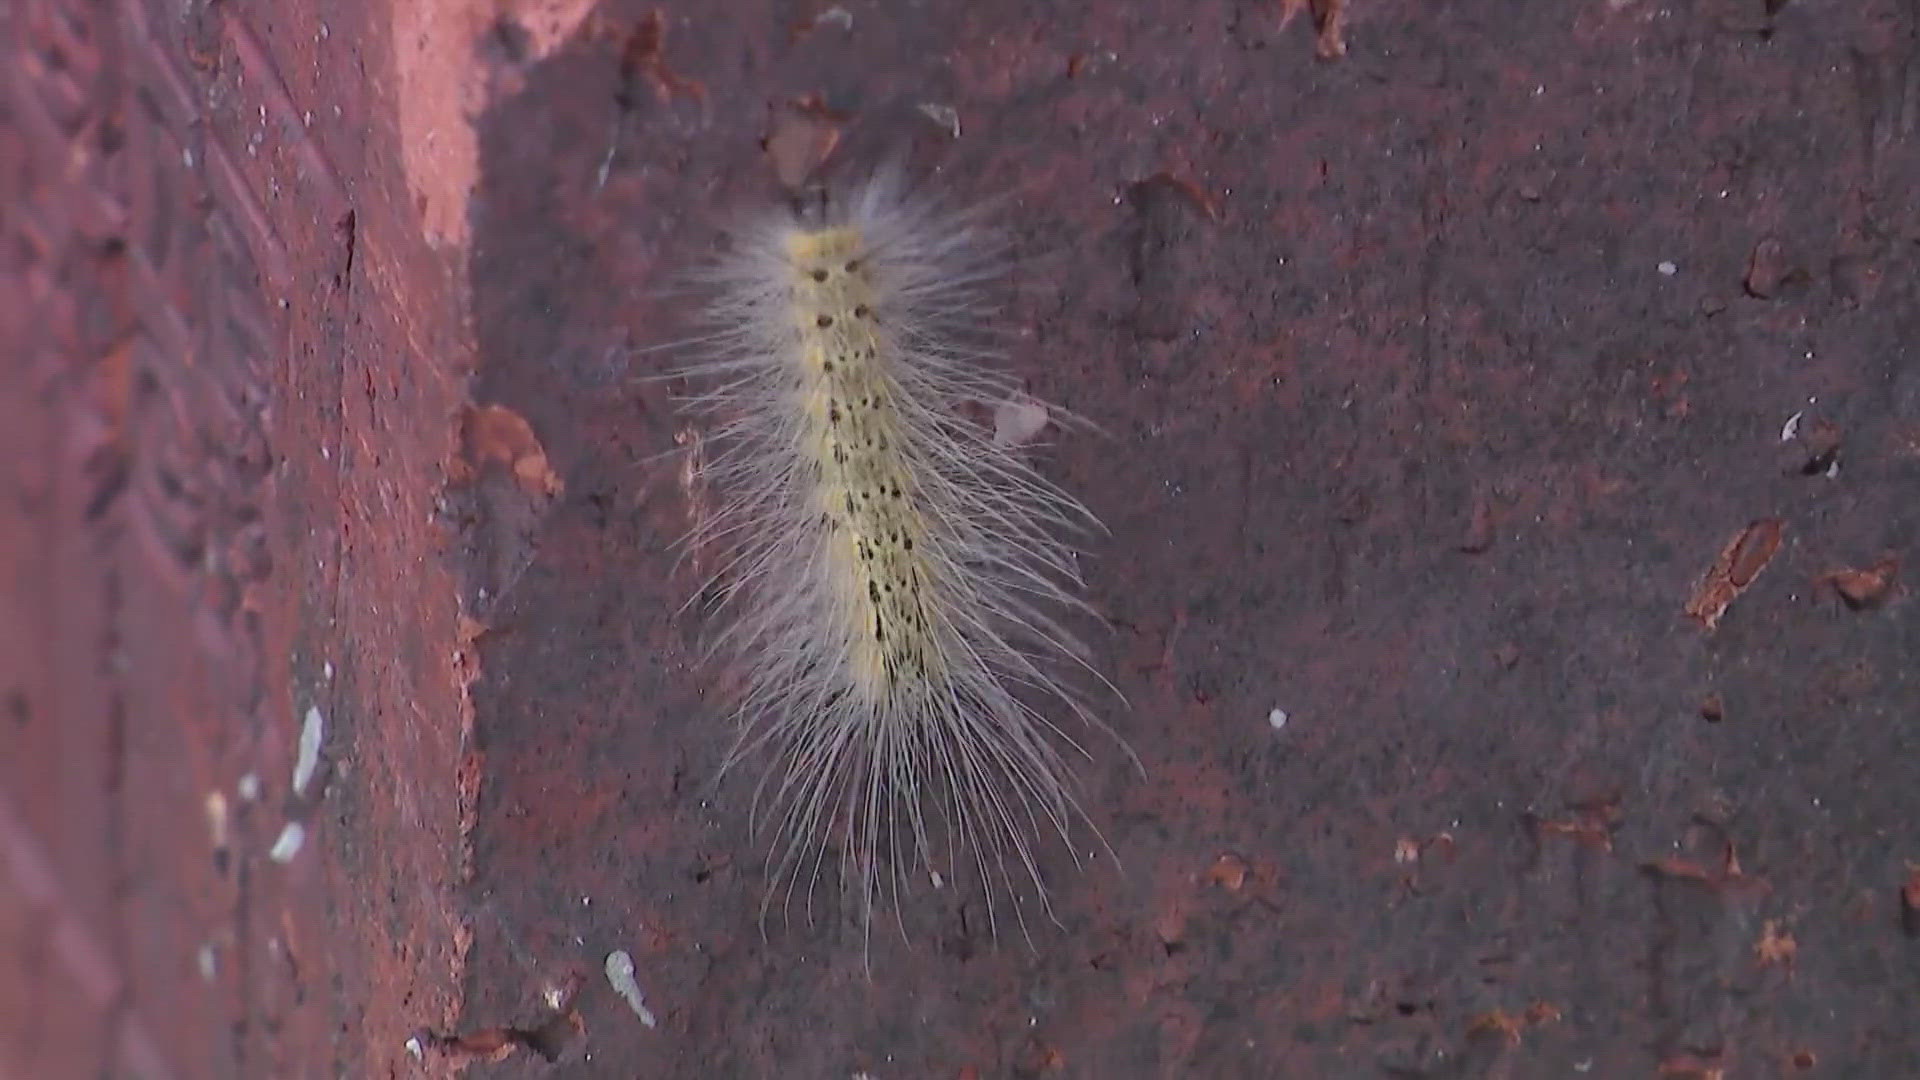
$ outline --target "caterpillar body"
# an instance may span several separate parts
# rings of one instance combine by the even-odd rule
[[[681,371],[699,388],[687,405],[710,423],[703,477],[719,497],[688,538],[718,568],[705,593],[724,619],[712,643],[739,672],[738,738],[723,771],[762,751],[773,758],[754,793],[753,823],[773,830],[764,916],[777,894],[804,884],[809,897],[833,847],[866,932],[877,905],[923,873],[937,886],[964,869],[983,883],[989,924],[995,923],[996,892],[1048,901],[1034,848],[1037,833],[1067,834],[1080,811],[1062,748],[1080,749],[1042,710],[1061,709],[1104,729],[1066,679],[1066,666],[1092,667],[1063,616],[1089,614],[1069,537],[1100,528],[1093,514],[965,411],[1006,402],[1020,391],[986,351],[969,345],[993,314],[982,289],[997,268],[1000,247],[974,214],[954,213],[907,193],[897,173],[883,171],[846,192],[770,216],[739,233],[734,249],[710,269],[705,349]]]

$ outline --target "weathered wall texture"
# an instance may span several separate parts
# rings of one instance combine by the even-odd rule
[[[25,1076],[1724,1077],[1920,1075],[1920,758],[1914,743],[1920,616],[1908,582],[1920,543],[1920,7],[1888,0],[1346,1],[1281,24],[1281,3],[929,3],[16,0],[0,18],[0,894],[0,1072]],[[1146,769],[1092,740],[1085,799],[1125,869],[1046,852],[1060,921],[992,938],[965,895],[924,896],[863,969],[858,938],[834,904],[760,923],[761,853],[743,823],[753,777],[709,785],[727,738],[672,544],[690,522],[677,419],[653,347],[685,330],[672,276],[770,186],[760,140],[802,121],[846,132],[842,155],[911,142],[952,194],[1010,196],[1012,362],[1034,388],[1106,429],[1062,435],[1038,460],[1112,527],[1086,558],[1094,600],[1114,624],[1100,661],[1132,706],[1106,710]],[[655,1026],[645,1025],[600,973],[610,950],[630,952]],[[303,725],[322,735],[314,776],[293,789]]]
[[[358,5],[23,1],[5,13],[6,276],[6,343],[0,676],[9,711],[0,771],[4,952],[0,952],[0,1065],[23,1077],[384,1075],[412,1031],[456,1017],[466,924],[453,901],[462,865],[460,815],[464,733],[457,608],[435,502],[455,448],[470,356],[460,252],[434,249],[401,169],[393,54],[384,14]],[[300,726],[311,709],[322,719],[322,767],[303,793],[292,790]],[[284,865],[266,857],[291,821],[306,837]]]

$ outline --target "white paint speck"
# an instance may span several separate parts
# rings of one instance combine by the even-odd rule
[[[421,1040],[417,1035],[407,1039],[404,1045],[406,1052],[417,1061],[424,1059],[424,1049]]]
[[[237,783],[237,793],[242,800],[251,802],[259,798],[261,791],[260,781],[256,773],[250,772],[241,777]]]
[[[610,984],[648,1028],[657,1028],[657,1019],[646,1005],[641,991],[635,978],[635,968],[631,956],[624,950],[617,950],[608,954],[605,961],[605,972]]]
[[[298,744],[292,779],[292,791],[297,796],[302,796],[313,778],[319,766],[320,752],[324,737],[324,718],[317,706],[310,706],[304,717]]]
[[[289,863],[297,854],[304,843],[305,835],[304,826],[298,822],[288,822],[284,827],[269,851],[269,856],[273,861],[283,864]]]
[[[551,985],[545,988],[542,997],[547,1008],[551,1011],[557,1013],[561,1011],[566,1004],[566,993],[563,987]]]
[[[324,661],[322,670],[323,678],[327,681],[331,681],[334,677],[334,667],[330,661]]]
[[[1780,441],[1783,443],[1792,441],[1797,435],[1804,415],[1804,411],[1797,411],[1787,419],[1780,432]]]
[[[1663,260],[1657,266],[1657,270],[1661,275],[1670,277],[1675,275],[1678,269],[1676,264],[1670,260]]]
[[[815,25],[835,25],[844,31],[850,31],[853,24],[853,16],[847,9],[839,5],[835,5],[818,15],[815,20]]]
[[[1277,732],[1284,730],[1290,719],[1288,712],[1276,706],[1269,713],[1267,719],[1272,729]]]
[[[197,969],[204,981],[213,982],[217,975],[217,956],[213,943],[209,942],[201,945],[198,950],[196,958]]]

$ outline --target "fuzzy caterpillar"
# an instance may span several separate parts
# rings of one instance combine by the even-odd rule
[[[753,823],[775,828],[763,917],[784,880],[788,901],[803,878],[809,894],[836,839],[843,882],[858,900],[863,931],[885,893],[898,905],[907,873],[923,871],[937,884],[963,862],[981,878],[990,926],[995,924],[995,889],[1017,901],[1028,882],[1044,907],[1048,903],[1033,848],[1036,832],[1067,834],[1073,818],[1087,820],[1073,796],[1061,746],[1080,748],[1039,710],[1048,700],[1104,730],[1059,674],[1064,662],[1086,666],[1085,649],[1057,617],[1072,610],[1090,614],[1067,535],[1100,528],[1093,514],[961,412],[966,405],[1003,403],[1018,392],[1014,381],[966,344],[992,315],[981,299],[999,250],[973,219],[907,196],[896,174],[883,172],[836,199],[768,217],[740,234],[734,251],[710,270],[705,352],[680,372],[704,388],[687,405],[712,425],[704,477],[719,494],[719,506],[696,524],[688,541],[719,560],[708,594],[727,620],[712,647],[731,656],[742,675],[738,739],[724,769],[764,750],[774,759],[754,791]]]

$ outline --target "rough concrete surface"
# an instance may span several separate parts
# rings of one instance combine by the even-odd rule
[[[1920,1077],[1920,759],[1914,744],[1920,617],[1910,586],[1920,533],[1920,5],[1885,0],[1053,3],[17,0],[0,15],[0,461],[0,1075],[31,1077]],[[769,199],[782,154],[832,135],[840,163],[901,153],[943,193],[997,204],[1016,241],[1001,319],[1017,374],[1102,430],[1051,432],[1033,460],[1110,526],[1085,552],[1101,668],[1127,699],[1100,711],[1141,760],[1089,738],[1082,797],[1105,840],[1042,849],[1057,919],[990,931],[976,895],[923,889],[863,947],[833,890],[762,920],[763,846],[746,827],[752,772],[718,782],[728,673],[700,660],[699,568],[676,560],[700,492],[682,464],[702,432],[674,412],[665,345],[687,331],[679,278],[737,213]],[[612,952],[630,959],[637,996],[608,984]]]

